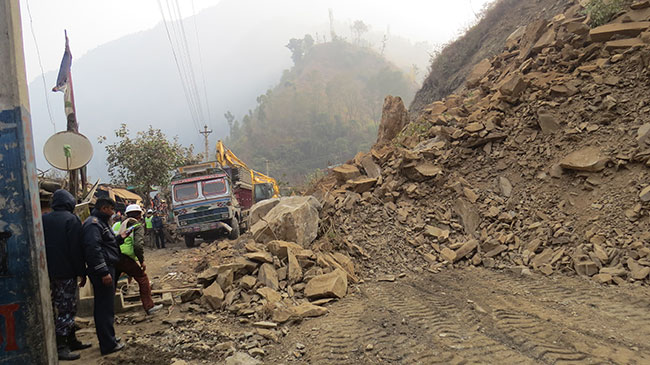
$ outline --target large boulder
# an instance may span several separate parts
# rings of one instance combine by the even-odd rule
[[[210,307],[214,310],[218,310],[220,308],[225,296],[223,291],[219,283],[215,282],[203,291],[203,295]]]
[[[466,80],[467,82],[467,86],[471,88],[476,87],[484,77],[488,74],[492,67],[490,60],[486,58],[474,66],[472,70]]]
[[[270,241],[267,245],[267,249],[275,256],[276,256],[280,259],[284,259],[288,257],[288,252],[292,250],[295,251],[299,251],[303,249],[303,247],[299,245],[292,242],[288,242],[276,240]]]
[[[310,299],[329,298],[341,298],[345,296],[347,292],[347,274],[339,269],[337,269],[332,272],[327,274],[317,276],[311,279],[307,284],[304,291],[305,296]]]
[[[274,199],[269,199],[261,201],[252,206],[250,210],[250,219],[249,217],[250,226],[252,226],[256,223],[267,214],[272,209],[280,203],[280,198],[272,198]]]
[[[347,164],[342,165],[338,166],[333,169],[334,174],[336,177],[339,184],[343,184],[349,180],[357,178],[361,175],[359,170],[356,166]]]
[[[607,159],[601,155],[601,150],[597,147],[587,147],[571,153],[565,157],[560,162],[560,166],[565,169],[592,172],[598,172],[604,170]]]
[[[593,29],[589,33],[591,40],[595,42],[603,42],[609,40],[615,36],[619,36],[625,38],[632,38],[637,36],[650,27],[650,22],[645,21],[643,22],[614,23],[603,25]]]
[[[378,133],[377,145],[387,144],[394,139],[409,121],[408,112],[401,98],[388,95],[384,101],[381,120]]]
[[[321,207],[320,203],[314,197],[310,196],[304,197],[297,196],[295,197],[286,197],[281,198],[278,204],[274,207],[262,218],[251,227],[251,232],[255,240],[262,243],[267,243],[273,240],[280,240],[294,242],[304,247],[308,247],[313,242],[317,235],[319,223],[319,211]]]
[[[272,264],[265,263],[260,266],[258,274],[257,281],[272,289],[277,290],[279,289],[279,281],[278,277],[277,272]]]

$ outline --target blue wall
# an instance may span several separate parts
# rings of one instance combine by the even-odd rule
[[[40,206],[36,181],[30,118],[23,108],[0,111],[0,354],[0,362],[10,364],[38,364],[47,362],[47,353],[43,339],[47,335],[46,324],[51,318],[45,318],[42,306],[42,293],[50,290],[43,287],[42,282],[48,283],[41,276],[47,272],[40,214]]]

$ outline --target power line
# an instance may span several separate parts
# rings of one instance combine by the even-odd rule
[[[190,111],[191,118],[197,130],[200,130],[198,119],[195,108],[193,107],[191,97],[187,87],[186,81],[184,76],[182,67],[175,49],[174,44],[165,15],[161,0],[157,0],[166,32],[171,48],[174,59],[178,70],[187,104]],[[169,10],[169,3],[167,3],[168,8]],[[170,19],[171,17],[171,11],[170,13]],[[172,26],[173,28],[173,21]]]
[[[170,6],[170,1],[166,0],[166,4],[170,19],[171,26],[174,40],[176,41],[176,49],[179,55],[179,62],[181,71],[181,78],[187,91],[187,95],[190,107],[194,115],[196,128],[200,130],[200,126],[201,116],[198,109],[192,87],[190,83],[190,79],[189,72],[187,68],[188,67],[184,58],[185,54],[183,45],[181,43],[181,35],[175,20],[179,18],[174,13],[174,7]],[[171,47],[174,47],[173,42]]]
[[[25,0],[27,10],[30,21],[30,28],[34,42],[38,60],[41,73],[41,77],[43,82],[46,105],[50,121],[53,127],[54,133],[56,133],[56,125],[54,119],[52,115],[51,109],[49,101],[48,90],[47,84],[45,79],[44,70],[40,54],[40,51],[36,37],[33,26],[33,21],[29,1]]]
[[[197,15],[195,10],[194,1],[195,0],[191,0],[192,10],[194,18],[194,24],[197,43],[197,46],[199,58],[200,72],[202,77],[204,93],[204,96],[206,104],[206,108],[208,116],[208,121],[211,125],[212,121],[207,90],[205,75],[202,59],[202,53],[198,31],[197,19]]]
[[[190,86],[194,95],[200,118],[204,119],[203,111],[201,103],[201,99],[198,90],[195,74],[188,43],[183,20],[178,0],[174,0],[178,17],[178,20],[181,32],[182,38],[180,38],[182,46],[183,46],[185,51],[185,55],[187,59],[187,67],[189,71],[190,81]]]

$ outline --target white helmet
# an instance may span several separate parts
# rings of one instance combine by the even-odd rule
[[[127,214],[130,212],[138,212],[142,213],[143,212],[141,207],[137,204],[132,204],[126,207],[125,213]]]
[[[153,213],[153,211],[154,210],[150,209],[146,212],[149,213]]]

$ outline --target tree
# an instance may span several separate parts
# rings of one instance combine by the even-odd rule
[[[302,60],[304,56],[314,45],[314,40],[312,36],[308,34],[306,34],[303,39],[292,38],[286,46],[292,53],[292,58],[294,65],[298,65],[298,63]]]
[[[301,60],[304,52],[303,47],[303,41],[302,39],[292,38],[286,46],[292,53],[292,59],[294,63],[294,65],[297,65]]]
[[[225,117],[231,133],[232,133],[232,129],[234,125],[235,120],[235,116],[230,112],[232,111],[226,111],[228,112],[224,113],[224,117]]]
[[[137,132],[136,137],[132,139],[127,125],[123,123],[120,128],[115,131],[115,136],[118,140],[111,144],[106,144],[105,148],[108,155],[107,160],[109,175],[113,183],[130,186],[134,186],[136,191],[144,196],[147,203],[153,186],[169,186],[172,171],[180,166],[201,162],[201,156],[193,154],[193,146],[186,148],[178,143],[177,136],[170,141],[161,130],[149,126],[148,130]],[[100,137],[99,143],[106,143],[107,137]]]
[[[361,40],[362,35],[367,32],[368,32],[369,28],[368,27],[364,22],[360,20],[356,20],[351,27],[351,29],[355,37],[356,44],[359,45]]]

